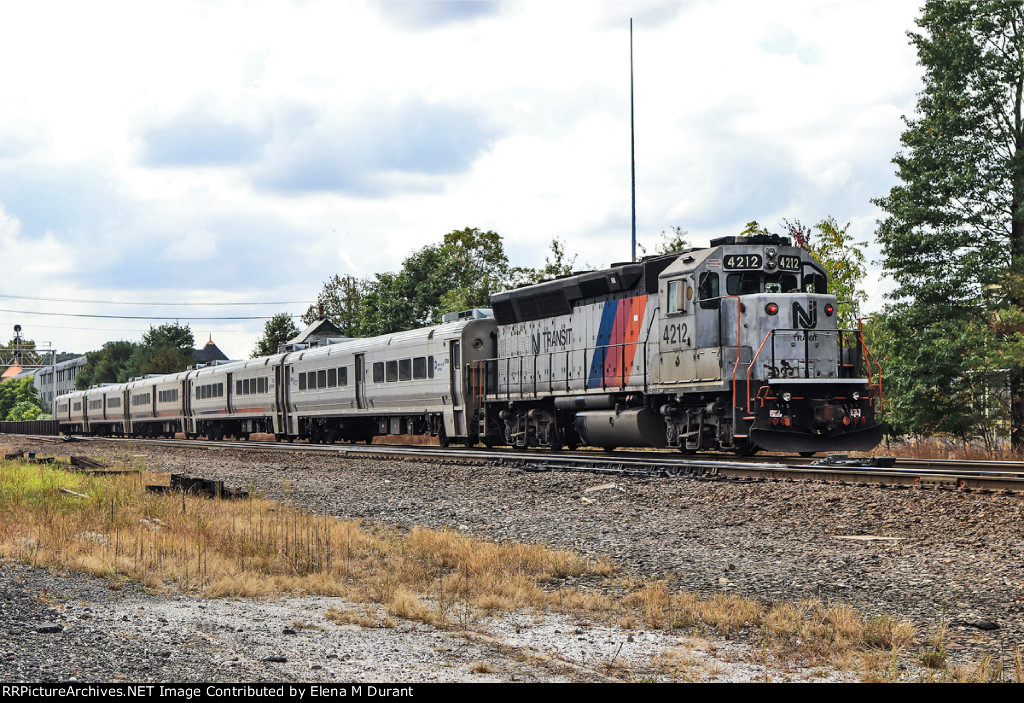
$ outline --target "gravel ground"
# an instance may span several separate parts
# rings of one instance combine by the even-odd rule
[[[318,513],[410,526],[453,527],[486,538],[541,543],[611,560],[635,578],[666,578],[670,587],[708,594],[726,591],[770,601],[794,601],[807,597],[847,603],[868,614],[891,614],[911,621],[925,634],[947,623],[946,647],[955,661],[976,661],[985,654],[1010,658],[1024,643],[1024,496],[782,482],[736,483],[675,479],[646,480],[566,473],[525,473],[500,467],[373,459],[313,453],[165,447],[92,442],[74,450],[94,456],[130,455],[152,469],[223,479],[229,487],[255,487],[274,499],[287,497]],[[168,598],[132,590],[108,591],[106,582],[82,577],[66,578],[7,564],[0,571],[5,623],[12,640],[0,646],[0,679],[31,680],[77,676],[81,680],[335,680],[426,681],[507,680],[541,681],[646,678],[657,654],[684,652],[700,674],[722,680],[749,680],[765,675],[756,652],[733,643],[682,640],[662,633],[623,632],[551,619],[539,622],[521,615],[476,623],[471,634],[439,632],[423,625],[376,631],[337,625],[318,615],[337,599],[282,599],[272,603]],[[66,448],[7,438],[8,443],[46,455],[67,452]],[[770,678],[804,680],[822,672],[775,671]],[[62,633],[36,633],[38,622],[65,624]],[[98,646],[100,653],[80,660],[72,653]],[[46,648],[19,647],[26,642],[46,643]]]

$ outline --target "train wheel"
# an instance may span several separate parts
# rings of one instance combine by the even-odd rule
[[[439,445],[442,448],[446,448],[449,446],[450,442],[444,429],[442,428],[439,432],[437,436]]]
[[[800,453],[799,451],[799,456],[806,458],[812,457],[816,455],[818,453],[814,451],[801,451]]]

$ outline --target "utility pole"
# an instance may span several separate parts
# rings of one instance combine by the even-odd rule
[[[631,260],[636,262],[636,197],[635,174],[635,132],[634,109],[634,90],[633,67],[633,42],[632,17],[630,20],[630,97],[631,119],[631,178],[632,200],[632,249]]]

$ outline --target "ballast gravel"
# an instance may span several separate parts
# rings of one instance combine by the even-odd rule
[[[767,602],[812,599],[849,604],[868,616],[887,614],[913,622],[922,636],[946,626],[944,645],[953,661],[972,662],[987,654],[1010,662],[1024,641],[1024,496],[1011,494],[831,485],[807,482],[742,482],[613,477],[571,473],[527,473],[501,466],[390,459],[322,452],[161,447],[150,443],[94,442],[75,446],[75,453],[142,460],[148,469],[224,480],[227,486],[255,489],[271,498],[291,500],[319,514],[376,521],[400,527],[450,527],[488,539],[525,541],[607,558],[633,579],[664,579],[670,589],[710,594],[728,591]],[[78,575],[61,576],[9,562],[1,566],[0,678],[6,681],[80,680],[85,681],[554,681],[667,680],[654,661],[685,653],[690,680],[779,680],[842,679],[836,672],[766,669],[754,644],[690,640],[668,633],[626,631],[518,614],[475,621],[468,632],[443,631],[410,622],[391,629],[339,625],[323,617],[327,607],[348,608],[337,599],[213,600],[145,593],[133,587],[111,592],[106,581]],[[9,437],[2,441],[43,455],[68,452],[66,448]],[[47,625],[60,625],[61,631],[38,632]]]

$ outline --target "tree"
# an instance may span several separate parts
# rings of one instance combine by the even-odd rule
[[[141,344],[124,341],[107,342],[97,351],[88,353],[86,363],[75,379],[76,388],[83,390],[102,383],[123,383],[134,377],[140,377],[150,374],[163,374],[181,372],[194,363],[194,336],[189,326],[176,323],[166,323],[158,326],[151,326],[143,336]]]
[[[991,377],[990,371],[997,371],[1003,380],[986,389],[986,395],[1006,394],[1011,446],[1024,451],[1024,292],[1024,4],[993,0],[928,0],[917,22],[922,31],[908,33],[925,73],[915,117],[904,118],[903,149],[894,158],[900,183],[875,202],[886,212],[876,235],[883,248],[885,271],[898,283],[886,316],[896,316],[927,336],[894,340],[892,350],[906,376],[897,379],[899,392],[929,373],[930,354],[919,354],[916,344],[938,344],[937,332],[958,343],[946,351],[943,368],[958,378]]]
[[[476,228],[466,228],[448,233],[440,244],[426,246],[406,258],[396,281],[398,292],[411,303],[411,312],[416,324],[430,324],[439,322],[443,313],[475,307],[489,307],[489,294],[506,289],[529,279],[529,270],[510,266],[500,235],[492,230],[484,232]]]
[[[659,241],[654,250],[654,255],[662,255],[680,251],[692,247],[686,238],[689,233],[678,226],[672,226],[667,230],[661,232]],[[638,243],[638,248],[642,256],[646,256],[647,252],[646,247]]]
[[[741,231],[740,236],[751,237],[761,235],[768,235],[770,234],[767,229],[763,227],[755,220],[754,220],[747,223],[744,229]]]
[[[189,325],[181,325],[175,322],[153,326],[143,335],[142,344],[134,349],[125,370],[126,377],[118,380],[124,381],[132,377],[142,377],[152,374],[156,375],[181,372],[194,363],[194,337]]]
[[[813,229],[803,225],[798,221],[783,220],[783,225],[796,245],[806,250],[822,265],[829,279],[829,289],[839,302],[837,322],[840,329],[857,329],[860,307],[868,298],[861,286],[866,272],[866,259],[863,251],[867,242],[855,242],[849,232],[850,223],[840,227],[834,217],[829,216],[816,224]]]
[[[276,354],[279,346],[296,336],[300,331],[294,323],[289,313],[285,312],[275,315],[265,323],[264,335],[257,343],[252,353],[252,358]]]
[[[32,378],[18,378],[16,379],[9,379],[0,384],[0,420],[14,420],[35,419],[47,409],[39,398],[39,393]],[[31,412],[34,407],[35,413]]]
[[[377,274],[371,279],[359,279],[348,276],[335,276],[326,282],[317,302],[324,306],[324,312],[347,336],[375,336],[440,322],[443,313],[475,307],[489,307],[490,294],[531,280],[532,270],[511,266],[505,253],[501,236],[493,231],[483,232],[475,227],[446,233],[441,243],[426,246],[408,255],[399,271]],[[311,306],[303,317],[304,322],[310,323],[316,320],[318,312]]]
[[[142,336],[142,346],[163,349],[171,348],[192,351],[194,347],[194,336],[189,326],[176,323],[165,323],[158,326],[150,326],[149,330]]]
[[[571,275],[577,258],[574,254],[570,259],[567,253],[565,242],[557,237],[553,237],[549,246],[551,252],[550,256],[546,256],[544,266],[536,270],[530,282],[536,282],[553,279],[558,277]]]
[[[363,279],[347,275],[341,276],[336,274],[326,282],[317,298],[316,305],[310,306],[301,319],[306,325],[311,324],[318,319],[320,307],[324,310],[324,315],[336,325],[344,336],[354,337],[365,336],[363,314],[364,298],[374,285],[370,279]]]
[[[128,378],[128,365],[137,344],[127,341],[114,341],[105,343],[101,349],[86,354],[86,362],[75,379],[76,389],[84,390],[94,385],[122,382]]]

